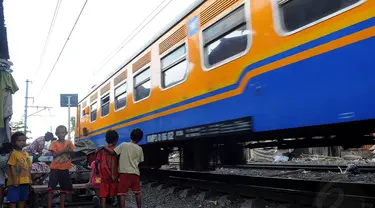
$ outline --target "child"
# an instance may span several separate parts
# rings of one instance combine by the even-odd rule
[[[59,125],[56,129],[55,133],[58,138],[58,140],[52,143],[49,148],[53,155],[53,159],[50,168],[51,169],[49,178],[48,189],[48,207],[51,208],[52,206],[52,193],[56,190],[58,183],[60,186],[60,207],[64,208],[66,195],[72,193],[73,188],[72,183],[70,177],[69,171],[72,167],[71,155],[75,147],[70,140],[65,140],[65,136],[67,135],[67,129],[64,125]]]
[[[54,139],[53,135],[51,132],[47,132],[45,135],[38,138],[33,141],[30,145],[25,147],[23,150],[28,152],[29,154],[34,155],[38,154],[42,154],[45,147],[46,142],[55,140]]]
[[[99,172],[98,161],[96,160],[92,162],[90,167],[91,169],[89,185],[91,187],[94,189],[95,189],[95,195],[97,196],[94,196],[93,201],[95,205],[96,208],[99,208],[100,206],[100,198],[99,200],[100,194],[100,189],[101,179],[99,175]]]
[[[120,207],[125,208],[125,199],[127,193],[130,187],[135,194],[138,208],[141,208],[141,201],[140,178],[140,174],[138,166],[140,162],[143,162],[144,158],[142,148],[136,144],[143,138],[143,133],[141,129],[136,128],[132,130],[131,135],[130,133],[131,141],[130,143],[124,142],[114,149],[114,150],[108,146],[104,147],[107,152],[114,155],[120,155],[119,164],[119,169],[120,177],[118,190],[118,194],[120,197]]]
[[[6,178],[6,174],[8,170],[8,164],[9,156],[13,148],[8,149],[8,148],[6,149],[4,149],[0,152],[2,153],[0,156],[0,206],[1,208],[3,207],[4,195],[6,184],[5,185]]]
[[[24,133],[20,132],[15,132],[11,137],[11,142],[14,147],[14,149],[11,153],[9,157],[8,163],[8,182],[7,180],[8,191],[7,199],[10,201],[9,208],[16,208],[17,204],[19,208],[23,208],[25,205],[25,201],[29,200],[28,199],[29,190],[29,186],[31,183],[31,167],[32,165],[31,160],[27,152],[21,150],[26,145],[26,137]]]
[[[97,154],[97,160],[99,163],[99,171],[101,179],[100,189],[100,193],[101,203],[102,208],[105,208],[106,202],[106,197],[113,197],[117,196],[118,182],[118,159],[117,155],[112,155],[102,149],[100,149]],[[105,135],[107,144],[109,149],[113,151],[117,143],[119,136],[117,132],[113,130],[108,130]]]
[[[0,154],[0,206],[1,208],[3,207],[4,195],[5,185],[5,181],[7,169],[8,164],[7,164],[9,157],[9,155],[2,154],[1,156]]]

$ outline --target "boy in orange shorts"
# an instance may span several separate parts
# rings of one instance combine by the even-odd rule
[[[142,140],[143,134],[142,130],[137,128],[138,129],[133,129],[130,135],[131,139],[131,142],[124,142],[117,146],[114,150],[108,146],[104,147],[106,151],[113,155],[119,155],[119,171],[120,177],[118,189],[118,196],[120,196],[120,208],[125,208],[125,199],[127,193],[130,187],[135,194],[138,208],[141,208],[141,200],[140,177],[140,172],[138,167],[139,163],[143,162],[144,158],[143,151],[141,147],[137,143]]]

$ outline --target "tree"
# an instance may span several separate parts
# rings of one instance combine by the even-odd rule
[[[74,117],[72,117],[70,118],[71,132],[75,131],[76,122],[76,118]]]
[[[24,122],[22,119],[21,121],[13,122],[10,123],[10,124],[12,131],[12,132],[16,132],[19,131],[24,132],[24,126],[25,128]],[[26,132],[26,134],[31,133],[31,132],[27,127]]]

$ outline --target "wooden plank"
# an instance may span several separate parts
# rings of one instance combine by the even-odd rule
[[[33,191],[36,193],[46,191],[48,190],[48,185],[32,185]],[[73,184],[73,189],[84,189],[88,188],[88,184],[86,183],[84,184]],[[58,189],[60,188],[58,187],[57,187]]]

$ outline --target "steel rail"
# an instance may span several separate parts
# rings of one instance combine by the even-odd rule
[[[228,168],[233,169],[261,169],[282,170],[296,170],[303,169],[307,171],[312,171],[323,172],[327,171],[334,172],[340,172],[340,168],[343,172],[349,166],[347,165],[331,165],[301,164],[283,164],[263,163],[250,163],[252,164],[238,165],[217,165],[216,167]],[[359,167],[360,172],[367,173],[375,173],[375,166],[373,165],[357,165],[358,169]]]

